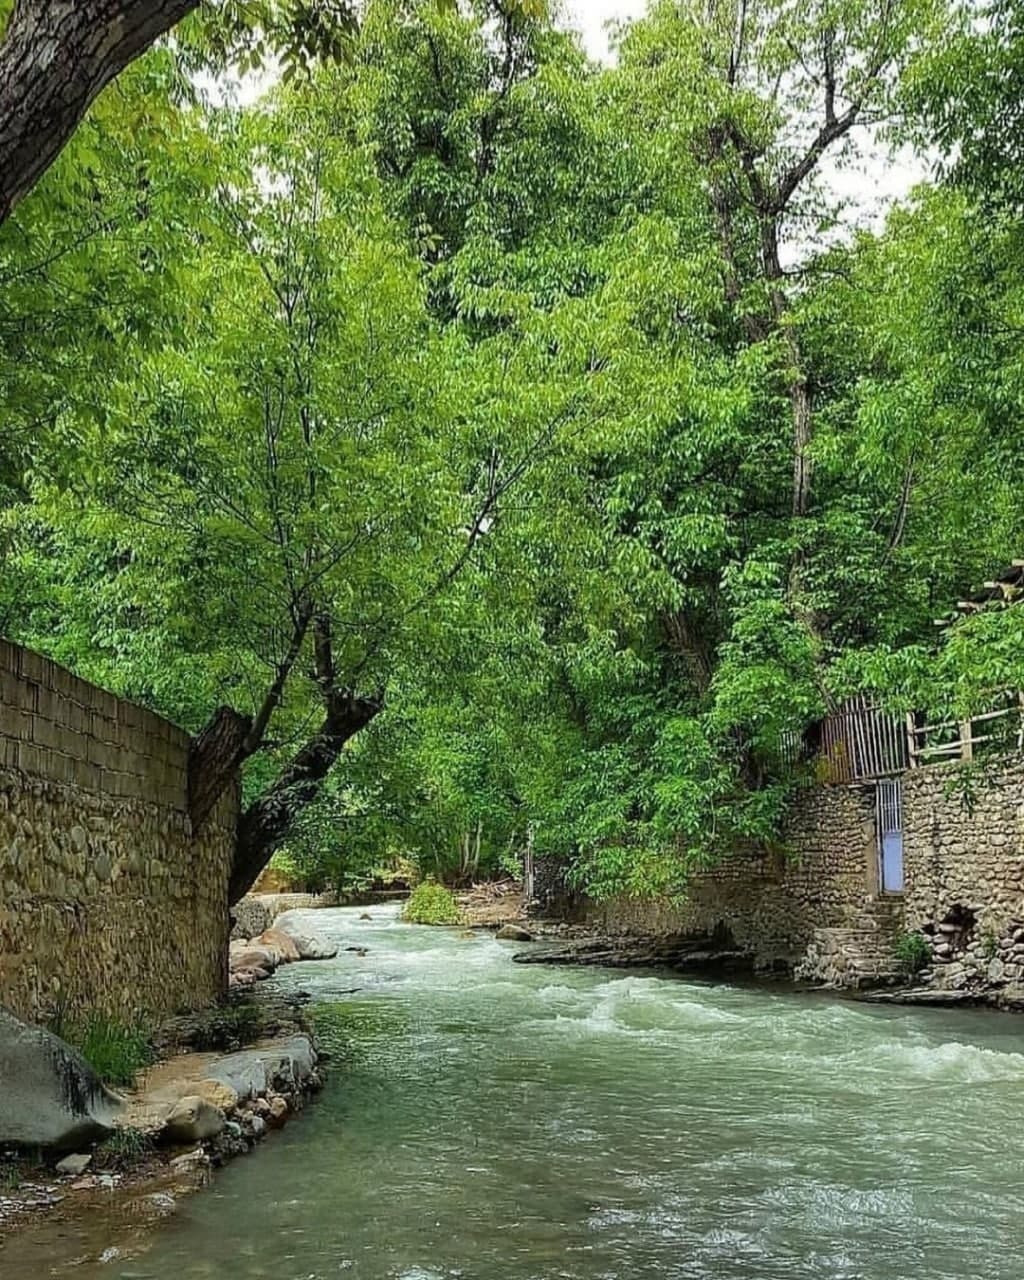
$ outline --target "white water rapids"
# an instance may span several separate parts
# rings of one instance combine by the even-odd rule
[[[311,913],[308,925],[347,948],[334,961],[282,969],[275,982],[312,993],[335,1056],[326,1095],[280,1136],[218,1175],[211,1189],[184,1202],[142,1258],[96,1273],[124,1280],[337,1280],[914,1280],[1008,1280],[1019,1275],[1024,1241],[1024,1022],[1010,1016],[875,1007],[775,988],[704,984],[669,976],[515,966],[514,947],[485,935],[402,926],[392,908],[377,908],[366,922],[358,909]]]

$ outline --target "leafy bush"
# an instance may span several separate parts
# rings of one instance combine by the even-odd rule
[[[190,1029],[188,1048],[197,1052],[234,1052],[257,1039],[264,1032],[264,1018],[260,1007],[250,999],[244,998],[215,1009],[200,1019],[197,1025]]]
[[[130,1167],[153,1150],[153,1141],[148,1135],[136,1128],[126,1127],[116,1129],[97,1149],[97,1161],[102,1167],[117,1168]]]
[[[141,1025],[130,1026],[94,1013],[82,1022],[64,1028],[58,1033],[82,1054],[103,1081],[110,1085],[131,1086],[138,1072],[152,1063],[154,1055],[148,1032]]]
[[[407,922],[428,925],[452,925],[459,924],[462,918],[458,903],[453,893],[442,885],[432,882],[424,882],[414,889],[403,909],[402,918]]]
[[[927,939],[919,932],[904,932],[897,936],[894,947],[894,954],[902,969],[907,974],[913,974],[924,968],[931,961],[931,948]]]

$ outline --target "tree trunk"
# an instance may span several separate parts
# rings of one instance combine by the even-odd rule
[[[99,92],[150,45],[198,5],[198,0],[16,0],[0,46],[0,224],[55,160]]]
[[[788,392],[791,408],[793,428],[793,455],[794,459],[792,509],[794,517],[801,518],[808,514],[811,499],[813,475],[813,461],[810,450],[813,438],[813,404],[807,378],[802,366],[802,353],[796,337],[792,333],[787,336],[787,344],[792,366],[789,373]]]
[[[361,697],[351,691],[343,690],[331,694],[326,716],[317,734],[304,745],[270,788],[245,811],[240,820],[237,844],[229,891],[230,905],[234,904],[247,893],[274,853],[284,842],[297,815],[317,797],[324,781],[348,741],[378,715],[383,706],[383,699]]]
[[[234,778],[244,756],[246,743],[252,729],[252,720],[229,707],[220,707],[193,743],[190,751],[188,784],[189,808],[193,834],[197,834]]]

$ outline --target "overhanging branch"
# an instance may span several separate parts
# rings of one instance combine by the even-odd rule
[[[99,93],[131,62],[198,5],[198,0],[16,0],[0,48],[0,222],[4,221],[54,161]]]

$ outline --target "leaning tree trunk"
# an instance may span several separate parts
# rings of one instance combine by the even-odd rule
[[[101,90],[157,39],[197,6],[200,0],[16,0],[0,44],[0,223],[52,164]]]
[[[245,754],[253,723],[251,718],[225,706],[218,709],[207,725],[193,742],[190,753],[188,775],[188,802],[193,833],[198,833],[224,793],[234,781]]]
[[[325,779],[347,743],[382,710],[382,700],[360,697],[349,690],[331,694],[327,713],[318,733],[304,745],[269,789],[247,809],[240,819],[235,857],[229,889],[229,901],[232,906],[248,892],[277,849],[283,844],[297,815],[317,797]]]

